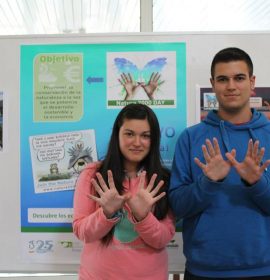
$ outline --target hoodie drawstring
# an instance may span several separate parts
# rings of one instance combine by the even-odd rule
[[[249,131],[248,129],[250,136],[251,134],[251,138],[253,141],[254,143],[257,139],[258,141],[258,139],[255,134],[251,128],[249,128]]]
[[[221,119],[220,124],[219,128],[220,126],[221,137],[224,145],[227,152],[230,152],[231,150],[228,134],[226,129],[224,125],[224,121],[222,120]]]

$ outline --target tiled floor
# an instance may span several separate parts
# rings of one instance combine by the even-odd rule
[[[18,274],[0,273],[0,278],[4,279],[13,280],[13,279],[16,280],[78,280],[77,275],[53,275],[49,276],[47,275],[27,274]],[[170,274],[168,280],[177,280],[179,279],[175,279],[172,274]],[[180,275],[180,276],[179,280],[184,280],[183,279],[183,275]]]
[[[183,276],[185,275],[181,274],[180,274],[178,278],[175,276],[175,277],[171,274],[170,273],[168,280],[183,280]]]

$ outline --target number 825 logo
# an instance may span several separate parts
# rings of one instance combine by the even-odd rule
[[[45,253],[51,251],[52,251],[53,245],[53,240],[32,240],[30,241],[29,242],[29,252],[32,253],[36,252],[37,253]]]

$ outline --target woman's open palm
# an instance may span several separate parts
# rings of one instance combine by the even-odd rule
[[[164,181],[162,180],[158,182],[156,186],[155,185],[155,181],[157,177],[157,174],[153,174],[148,185],[146,186],[145,187],[146,173],[147,172],[143,171],[140,176],[139,186],[137,191],[136,194],[131,197],[127,200],[127,203],[130,208],[135,219],[139,221],[145,218],[150,211],[151,211],[154,204],[166,194],[165,192],[158,194],[160,190],[160,188],[164,185]]]
[[[107,185],[105,181],[100,173],[96,174],[98,181],[96,179],[92,179],[91,182],[99,196],[99,197],[91,195],[89,195],[89,197],[98,203],[103,209],[103,211],[106,217],[110,218],[113,214],[123,207],[125,201],[129,198],[129,194],[121,195],[119,194],[115,186],[112,173],[109,169],[108,174],[108,183]]]

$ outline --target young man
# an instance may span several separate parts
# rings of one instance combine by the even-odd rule
[[[185,280],[214,279],[270,279],[270,170],[266,168],[270,163],[270,123],[263,114],[250,108],[249,99],[255,84],[255,77],[253,73],[253,65],[249,55],[239,48],[226,48],[216,54],[211,64],[211,83],[219,104],[219,109],[210,112],[204,121],[183,131],[177,143],[171,177],[171,183],[169,191],[170,202],[176,216],[183,219],[183,231],[184,253],[186,260]]]

